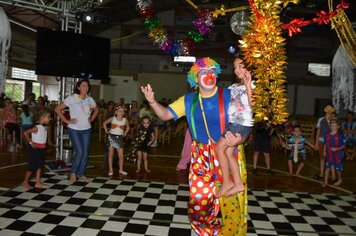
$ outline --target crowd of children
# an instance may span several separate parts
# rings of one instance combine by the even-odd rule
[[[355,135],[356,123],[353,112],[348,112],[346,121],[341,124],[333,114],[334,110],[331,105],[324,108],[325,115],[318,120],[316,127],[316,140],[309,140],[304,136],[301,126],[296,122],[286,125],[282,135],[280,129],[272,127],[268,122],[256,123],[253,127],[253,146],[255,159],[252,174],[257,174],[257,157],[259,152],[267,154],[271,153],[270,138],[273,133],[277,134],[281,146],[289,151],[287,163],[289,176],[301,176],[308,155],[306,146],[320,152],[320,173],[314,177],[321,180],[324,187],[328,185],[330,174],[333,185],[338,186],[342,184],[343,160],[353,160],[355,154],[356,134]],[[156,126],[148,107],[144,106],[141,111],[134,105],[132,111],[126,112],[127,108],[123,104],[108,103],[112,111],[106,111],[106,116],[102,125],[107,135],[108,154],[106,158],[109,178],[114,176],[114,156],[117,152],[118,160],[118,174],[127,175],[124,169],[124,149],[129,133],[130,137],[129,151],[126,156],[132,155],[137,167],[136,173],[140,173],[142,169],[149,174],[148,155],[150,147],[157,138]],[[45,147],[47,136],[46,126],[51,120],[50,114],[44,110],[35,118],[28,105],[24,103],[20,117],[24,137],[28,144],[28,169],[25,174],[25,178],[22,184],[26,188],[32,187],[28,182],[31,175],[35,173],[35,188],[46,188],[40,178],[45,158]],[[217,149],[220,164],[225,162],[219,158],[226,158],[228,165],[222,168],[222,172],[237,174],[232,183],[225,180],[217,195],[222,196],[229,196],[238,191],[243,191],[245,187],[239,185],[238,167],[234,169],[229,160],[232,152],[227,152],[229,145],[218,145]],[[233,130],[237,135],[241,135],[241,141],[247,142],[250,131],[246,134],[239,130]],[[247,92],[244,107],[250,104],[249,94]],[[251,80],[246,79],[241,86],[250,86]],[[272,172],[270,166],[269,155],[266,160],[268,171]],[[221,143],[226,142],[222,137]],[[298,163],[295,171],[293,167]],[[130,128],[134,127],[134,133]],[[134,121],[130,119],[131,115]],[[220,153],[225,153],[225,156]]]
[[[301,176],[301,171],[307,158],[305,145],[307,145],[319,153],[320,167],[320,173],[314,176],[314,178],[322,181],[322,186],[325,187],[328,185],[330,172],[333,186],[339,186],[343,181],[342,175],[344,156],[347,160],[351,160],[355,154],[355,135],[356,123],[354,120],[354,113],[348,111],[347,120],[341,124],[334,112],[336,111],[334,109],[330,104],[324,108],[325,116],[318,119],[316,126],[316,139],[314,145],[311,140],[307,140],[302,134],[303,131],[299,125],[294,124],[292,130],[286,127],[287,135],[279,135],[281,146],[291,151],[290,152],[288,160],[289,175],[293,175],[293,162],[299,162],[295,176]],[[347,153],[347,148],[349,149],[350,153]]]

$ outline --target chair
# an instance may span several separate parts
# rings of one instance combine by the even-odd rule
[[[308,141],[309,139],[309,142],[314,143],[315,137],[315,124],[314,122],[302,121],[300,124],[301,129],[303,134]]]
[[[15,132],[14,130],[10,136],[8,129],[1,127],[0,130],[0,148],[4,148],[2,147],[8,148],[10,151],[9,146],[6,145],[12,144],[14,148],[14,150],[11,149],[11,152],[15,151],[15,152],[17,151],[16,138]],[[22,145],[22,138],[20,138],[20,145]],[[21,135],[22,133],[22,128],[21,130]]]
[[[170,144],[171,132],[171,128],[169,127],[166,129],[162,129],[158,131],[157,141],[162,145],[164,146],[167,141],[167,144]]]
[[[6,147],[7,139],[7,129],[3,127],[1,127],[0,130],[0,148]]]
[[[180,136],[184,136],[187,128],[187,124],[185,120],[183,120],[179,122],[178,123],[175,127],[173,131],[173,136],[175,137]]]

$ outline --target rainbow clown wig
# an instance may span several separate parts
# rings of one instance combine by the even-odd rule
[[[221,70],[220,65],[215,61],[212,59],[208,57],[204,57],[206,58],[201,58],[196,60],[196,61],[190,69],[190,70],[187,75],[187,80],[191,88],[196,88],[198,87],[197,82],[197,75],[200,71],[201,69],[205,68],[207,69],[214,68],[214,73],[216,77],[216,79],[221,72]]]

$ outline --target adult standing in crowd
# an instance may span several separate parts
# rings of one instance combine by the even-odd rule
[[[7,129],[8,130],[10,135],[12,135],[14,131],[15,133],[16,144],[17,148],[22,148],[22,146],[20,144],[20,127],[16,119],[16,112],[15,107],[13,103],[10,98],[5,98],[5,107],[1,109],[0,110],[0,114],[2,122],[3,127]]]
[[[271,169],[270,163],[271,143],[271,137],[274,131],[274,129],[269,122],[265,121],[261,122],[259,122],[255,124],[255,128],[253,136],[253,152],[254,150],[253,159],[253,167],[252,174],[256,175],[257,173],[257,166],[259,154],[261,152],[263,153],[266,167],[269,174],[274,175],[274,173]]]
[[[28,105],[30,109],[35,109],[37,106],[37,104],[35,100],[36,96],[35,93],[31,93],[26,97],[28,98],[24,101],[23,102],[22,104]]]
[[[50,113],[50,109],[46,106],[45,107],[45,102],[43,97],[41,96],[39,96],[37,100],[37,105],[36,109],[31,110],[34,112],[34,120],[37,121],[38,121],[40,114],[44,113],[42,112],[46,112]]]
[[[348,111],[347,114],[346,120],[342,123],[342,128],[343,132],[345,135],[345,142],[346,148],[345,150],[346,160],[353,160],[354,156],[356,155],[355,151],[356,143],[356,121],[354,118],[354,114],[356,114],[352,111]]]
[[[50,108],[50,104],[51,105],[49,100],[48,99],[48,95],[43,95],[43,99],[44,105],[49,108]]]
[[[197,88],[196,93],[190,92],[181,97],[166,108],[157,102],[154,97],[154,91],[150,85],[142,86],[141,89],[145,96],[149,104],[159,118],[165,121],[172,119],[177,120],[179,117],[186,116],[192,135],[193,140],[192,147],[192,155],[189,178],[190,194],[188,206],[188,212],[193,230],[199,235],[216,235],[220,232],[223,235],[245,235],[247,228],[247,191],[240,192],[229,198],[217,198],[216,194],[218,190],[218,186],[221,181],[221,170],[214,150],[215,146],[225,128],[227,121],[227,111],[230,99],[230,90],[216,87],[217,76],[221,72],[220,65],[210,58],[201,58],[195,62],[188,73],[188,81],[192,87]],[[243,145],[239,145],[237,161],[242,170],[241,174],[243,183],[246,183],[246,167],[244,157]],[[228,131],[225,137],[229,146],[236,146],[239,139]],[[221,227],[218,217],[219,210],[221,210],[224,227]]]
[[[69,178],[72,183],[77,182],[77,175],[80,181],[88,182],[88,179],[85,175],[88,159],[91,136],[92,133],[91,124],[97,116],[99,111],[93,98],[88,95],[90,91],[90,84],[88,79],[84,79],[77,82],[75,89],[73,94],[69,96],[59,105],[54,109],[58,116],[64,123],[68,124],[68,134],[73,146],[74,152],[72,163],[71,172]],[[67,106],[69,109],[70,117],[69,119],[64,116],[62,112]]]
[[[139,111],[139,118],[141,119],[145,116],[146,116],[150,117],[151,121],[154,120],[155,120],[155,116],[154,112],[150,107],[148,101],[145,100],[144,102],[143,100],[142,107]]]
[[[332,118],[332,115],[335,110],[334,109],[331,105],[327,105],[324,109],[325,114],[326,115],[318,119],[316,127],[317,130],[315,144],[315,150],[319,150],[320,168],[320,174],[315,175],[314,178],[317,179],[321,179],[321,181],[324,177],[325,163],[325,158],[324,151],[325,153],[324,137],[331,131],[330,127],[330,123]],[[332,167],[331,171],[332,173],[332,177],[335,178],[335,171]]]

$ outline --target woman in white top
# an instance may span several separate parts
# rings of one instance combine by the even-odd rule
[[[109,149],[108,161],[109,169],[108,176],[113,176],[113,161],[114,149],[116,149],[118,154],[119,160],[119,174],[126,175],[128,173],[123,170],[124,154],[124,138],[128,133],[130,129],[129,121],[125,117],[125,109],[124,105],[115,105],[115,112],[114,116],[109,118],[103,122],[103,127],[105,131],[108,135]],[[110,130],[108,130],[108,124],[112,124]]]
[[[74,152],[71,169],[70,180],[73,183],[77,181],[77,175],[81,181],[88,182],[88,179],[85,175],[86,168],[88,160],[90,143],[92,131],[91,124],[98,114],[98,109],[93,98],[88,95],[90,91],[90,85],[88,79],[84,79],[77,82],[77,83],[73,94],[69,96],[59,105],[55,108],[55,111],[58,116],[64,123],[68,124],[68,134],[73,146]],[[64,116],[62,112],[67,106],[69,109],[70,117],[69,119]]]

